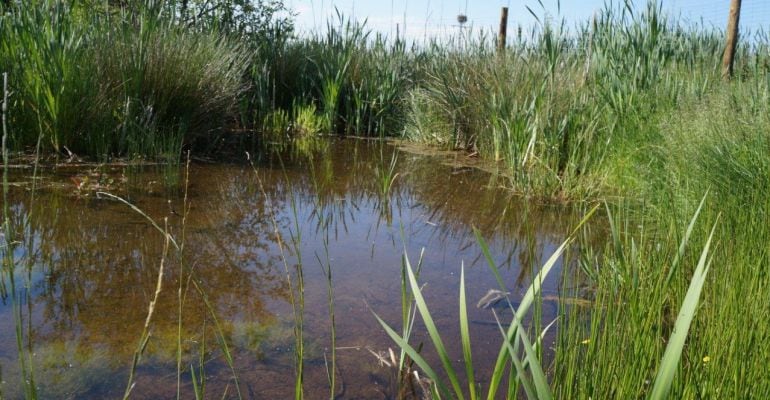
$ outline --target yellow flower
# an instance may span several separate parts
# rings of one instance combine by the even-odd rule
[[[586,339],[582,341],[581,340],[581,344],[582,344],[586,345],[590,343],[591,341],[590,339]]]
[[[709,363],[711,361],[711,357],[707,355],[708,356],[704,356],[702,360],[704,364]]]

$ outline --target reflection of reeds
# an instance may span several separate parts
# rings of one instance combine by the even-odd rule
[[[337,397],[336,390],[337,363],[336,356],[336,324],[334,308],[334,291],[332,273],[331,258],[329,252],[330,244],[329,239],[330,219],[327,218],[322,204],[320,204],[318,196],[314,196],[313,201],[314,209],[312,215],[317,215],[318,223],[318,227],[321,231],[324,253],[324,260],[316,253],[316,257],[326,281],[327,289],[327,297],[330,326],[330,339],[331,365],[329,366],[327,361],[327,377],[330,390],[330,399],[333,400]],[[311,168],[311,174],[316,193],[319,193],[319,182],[314,168]],[[326,353],[323,358],[326,360]]]
[[[180,271],[179,284],[177,294],[177,326],[176,349],[176,363],[177,399],[181,398],[182,355],[182,320],[184,296],[185,291],[183,291],[185,279],[183,279],[184,275],[184,261],[180,262]],[[185,172],[185,184],[182,219],[182,237],[180,249],[180,258],[183,260],[186,234],[186,222],[189,211],[188,199],[189,179],[190,155],[188,151]],[[198,379],[195,375],[195,370],[192,364],[190,370],[196,399],[202,398],[203,390],[205,384],[198,385]],[[203,355],[205,352],[205,338],[202,343],[200,363],[201,378],[203,378]]]
[[[332,274],[332,268],[329,253],[328,227],[324,233],[324,251],[325,261],[316,255],[326,280],[327,288],[327,295],[328,309],[330,324],[330,340],[331,366],[327,365],[327,372],[328,382],[330,389],[330,399],[334,400],[337,397],[336,390],[337,362],[336,357],[336,324],[334,308],[334,294]],[[326,361],[326,353],[324,357]]]
[[[286,253],[286,247],[274,213],[270,213],[276,242],[279,249],[289,291],[289,300],[291,305],[294,322],[295,352],[295,376],[294,391],[296,400],[304,399],[304,389],[303,385],[304,375],[304,276],[301,254],[301,242],[302,238],[299,223],[295,194],[289,193],[294,225],[294,229],[290,231],[292,249],[297,259],[294,269],[296,280],[296,284],[292,278]],[[251,165],[258,183],[259,189],[268,204],[267,209],[272,207],[271,197],[267,193],[258,172],[252,162]]]
[[[383,143],[380,146],[380,154],[378,163],[374,166],[375,178],[377,186],[377,194],[379,198],[378,206],[381,218],[384,218],[388,226],[392,226],[393,212],[390,201],[392,189],[395,181],[399,174],[396,170],[398,159],[398,152],[394,150],[392,152],[390,162],[386,163],[383,151]]]
[[[133,387],[133,377],[138,364],[150,338],[149,331],[150,323],[160,291],[163,274],[163,262],[166,258],[168,250],[168,244],[171,244],[181,257],[184,243],[175,239],[169,230],[167,220],[163,228],[150,216],[133,204],[118,196],[98,191],[97,195],[112,199],[127,205],[144,218],[157,230],[164,236],[165,241],[157,285],[154,299],[150,303],[146,320],[140,339],[139,345],[134,354],[129,376],[129,381],[124,395],[124,399],[128,398]],[[238,398],[242,398],[239,381],[237,376],[231,351],[224,330],[217,317],[217,313],[207,294],[190,273],[188,278],[202,298],[206,310],[213,321],[214,325],[217,343],[226,363],[230,370]],[[200,364],[200,375],[196,377],[192,366],[191,373],[194,384],[194,390],[196,395],[202,394],[202,388],[205,383],[205,377],[203,370],[203,360]],[[177,382],[180,382],[179,374],[181,373],[179,367],[180,362],[179,349],[177,349]],[[181,337],[177,335],[177,345],[180,346]],[[184,276],[180,275],[179,279],[183,280]],[[178,326],[178,335],[181,330]],[[186,232],[183,226],[182,232]],[[181,391],[177,387],[177,392]]]
[[[7,137],[7,130],[6,119],[8,95],[7,82],[8,76],[5,72],[2,74],[3,80],[2,123],[2,142],[3,174],[3,226],[4,242],[2,247],[3,251],[3,270],[10,269],[13,262],[11,248],[11,244],[12,240],[9,219],[9,212],[10,206],[8,200],[8,160]],[[7,289],[5,285],[5,279],[0,279],[0,295],[5,299],[7,295]]]
[[[388,198],[394,183],[399,174],[396,172],[396,168],[398,160],[398,152],[393,150],[391,157],[390,162],[386,164],[382,148],[380,150],[380,162],[375,167],[375,177],[377,181],[379,190],[378,194],[384,199]]]
[[[31,337],[28,347],[24,346],[23,312],[21,307],[22,301],[31,306],[29,290],[24,290],[26,298],[20,300],[16,285],[16,263],[14,251],[19,242],[15,241],[11,220],[10,206],[8,196],[9,187],[8,178],[8,167],[9,159],[7,143],[8,134],[7,125],[8,95],[8,74],[3,72],[2,132],[3,184],[3,229],[4,243],[2,247],[3,258],[2,265],[2,294],[3,299],[10,295],[14,322],[16,343],[22,384],[25,398],[30,399],[36,399],[38,395],[34,374]],[[26,233],[27,253],[33,250],[34,237],[24,226],[21,231]],[[27,254],[27,277],[28,281],[26,287],[30,287],[33,257]],[[27,332],[31,335],[31,307],[28,314],[28,323]],[[31,193],[34,200],[35,187],[33,183]],[[33,182],[36,175],[37,167],[33,175]],[[4,284],[7,278],[9,285]]]

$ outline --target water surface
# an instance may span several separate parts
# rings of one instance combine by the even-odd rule
[[[457,313],[460,267],[465,264],[474,357],[480,382],[486,380],[499,348],[500,334],[491,311],[475,308],[476,301],[497,284],[481,255],[472,227],[482,230],[515,302],[530,283],[532,273],[562,241],[576,219],[563,209],[526,204],[501,187],[500,177],[455,163],[464,156],[445,154],[435,156],[399,151],[392,145],[369,141],[341,140],[260,160],[253,167],[247,163],[227,165],[192,162],[188,171],[152,168],[104,167],[44,169],[33,193],[30,179],[20,172],[13,172],[9,204],[16,235],[14,281],[21,317],[14,319],[9,272],[4,273],[5,294],[0,311],[0,360],[3,398],[21,398],[16,326],[22,327],[24,358],[30,360],[40,398],[121,398],[131,364],[155,292],[165,237],[143,216],[125,204],[97,194],[98,190],[121,196],[171,232],[183,250],[170,249],[164,263],[161,291],[150,326],[151,338],[138,367],[132,398],[149,399],[177,398],[177,342],[182,344],[181,397],[192,398],[191,368],[204,364],[207,396],[236,398],[235,381],[217,340],[221,331],[231,352],[243,398],[291,398],[294,379],[294,320],[290,297],[297,284],[297,266],[301,261],[305,290],[304,326],[307,398],[329,398],[327,371],[331,355],[328,281],[323,265],[331,265],[337,353],[337,390],[340,398],[392,398],[394,372],[378,363],[375,353],[396,347],[375,320],[373,311],[400,331],[401,256],[406,252],[415,266],[421,254],[425,296],[450,353],[461,359]],[[553,299],[563,285],[558,267],[545,285],[544,324],[556,317],[559,305]],[[394,183],[386,193],[381,182],[395,156]],[[411,342],[430,342],[418,323]]]

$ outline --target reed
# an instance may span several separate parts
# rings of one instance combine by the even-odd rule
[[[166,233],[165,236],[163,251],[159,265],[157,281],[153,299],[149,303],[147,315],[139,341],[137,348],[134,352],[127,385],[123,397],[124,400],[128,399],[135,385],[134,378],[137,367],[146,348],[150,338],[150,327],[160,293],[162,289],[162,285],[164,274],[164,268],[169,249],[170,239],[170,235]],[[166,220],[164,224],[168,233],[168,224]]]
[[[241,78],[247,64],[238,44],[218,32],[195,32],[181,27],[152,0],[140,8],[105,9],[84,3],[59,0],[35,0],[32,4],[3,6],[1,30],[7,39],[0,48],[0,65],[7,68],[19,97],[13,105],[14,122],[20,129],[11,139],[12,146],[20,149],[34,144],[38,137],[44,138],[42,145],[45,152],[66,152],[106,159],[114,156],[153,157],[157,156],[175,161],[180,157],[182,143],[200,146],[202,135],[209,142],[224,126],[224,116],[233,108],[244,87]]]

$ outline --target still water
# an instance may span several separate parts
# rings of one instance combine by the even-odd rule
[[[280,399],[293,397],[295,370],[294,315],[290,298],[297,300],[298,264],[304,279],[305,395],[309,398],[329,398],[328,374],[331,363],[331,323],[326,265],[330,266],[336,337],[336,392],[339,398],[394,398],[394,372],[372,354],[397,348],[376,321],[373,312],[401,331],[401,264],[405,251],[414,266],[422,253],[422,289],[450,353],[460,362],[458,295],[461,264],[465,266],[474,361],[479,382],[487,380],[502,338],[491,311],[474,306],[490,289],[498,287],[473,234],[473,226],[481,229],[515,303],[532,280],[532,274],[562,241],[577,217],[564,209],[527,204],[500,187],[502,182],[494,174],[468,167],[464,156],[452,154],[418,154],[390,144],[358,140],[338,140],[248,163],[225,165],[193,161],[187,170],[106,166],[45,168],[32,191],[30,171],[12,172],[8,206],[14,231],[14,270],[3,273],[3,301],[0,307],[0,361],[3,398],[23,398],[18,346],[41,399],[122,398],[156,288],[165,238],[140,212],[97,191],[123,197],[171,233],[183,250],[170,249],[165,258],[161,289],[149,327],[150,339],[136,370],[132,399],[169,399],[177,397],[177,347],[181,344],[181,398],[193,398],[192,372],[204,377],[206,398],[237,398],[236,379],[243,398]],[[560,264],[544,286],[543,325],[559,314],[557,296],[563,285]],[[429,339],[418,321],[411,343],[424,342],[427,359],[434,360]],[[232,371],[223,352],[222,336],[232,356]],[[395,177],[389,189],[385,177]]]

